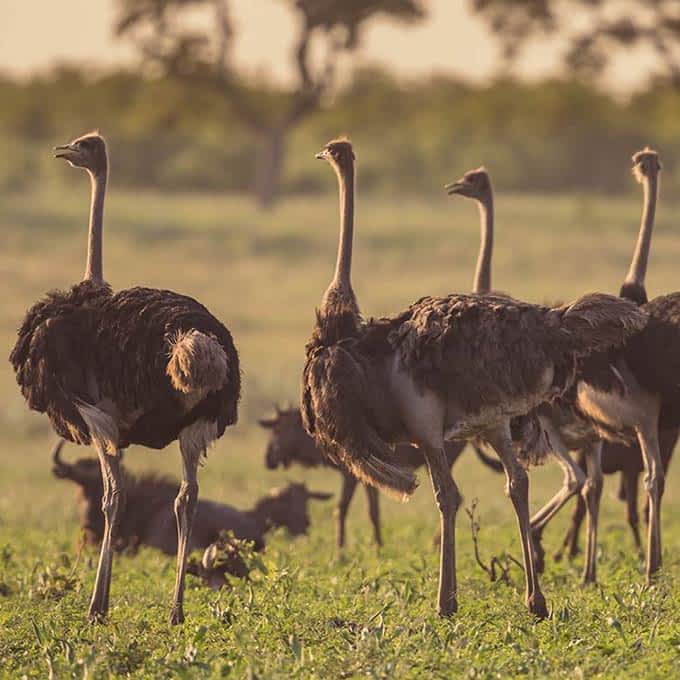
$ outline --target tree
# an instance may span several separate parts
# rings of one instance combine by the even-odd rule
[[[362,30],[370,19],[382,15],[409,22],[416,21],[424,16],[423,0],[279,0],[290,6],[297,18],[298,31],[294,39],[292,57],[296,75],[296,83],[288,91],[271,87],[253,87],[244,82],[234,70],[230,54],[234,41],[234,32],[229,11],[229,0],[117,0],[119,10],[114,33],[133,41],[145,63],[192,86],[214,88],[225,98],[236,116],[258,139],[258,153],[254,182],[254,192],[259,205],[266,208],[272,205],[278,193],[284,164],[287,136],[306,117],[318,109],[324,96],[334,85],[339,57],[359,47]],[[208,28],[187,28],[186,14],[197,9],[207,12],[212,19]],[[313,63],[310,51],[313,40],[322,43],[323,63]]]
[[[496,36],[500,39],[505,57],[512,61],[532,38],[541,35],[559,34],[567,39],[568,48],[564,58],[569,69],[590,77],[598,76],[617,55],[626,50],[645,49],[655,54],[659,66],[655,75],[680,87],[680,2],[676,0],[472,0],[473,9],[485,19]]]

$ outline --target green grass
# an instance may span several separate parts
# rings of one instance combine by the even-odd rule
[[[357,494],[348,526],[349,549],[341,562],[334,553],[332,503],[315,503],[310,535],[293,541],[281,532],[272,536],[264,559],[269,570],[216,595],[189,577],[186,625],[174,629],[165,624],[174,572],[173,560],[149,550],[115,559],[110,620],[105,626],[88,626],[85,617],[97,556],[86,550],[77,558],[77,521],[73,487],[51,477],[48,454],[52,436],[43,417],[27,412],[7,362],[0,367],[0,677],[60,677],[244,677],[275,678],[402,677],[673,677],[680,661],[680,498],[672,466],[664,506],[664,570],[655,588],[646,589],[612,478],[604,489],[598,588],[579,587],[580,564],[549,562],[542,583],[553,617],[538,624],[524,611],[522,573],[513,567],[509,583],[491,583],[473,560],[469,525],[463,511],[458,520],[459,613],[447,622],[433,614],[438,557],[431,544],[438,520],[426,478],[410,503],[401,506],[385,498],[382,504],[386,546],[379,555],[372,546],[363,495]],[[290,479],[306,479],[309,486],[337,492],[340,480],[328,470],[269,472],[263,466],[265,436],[255,423],[277,401],[296,401],[304,344],[334,261],[338,219],[335,198],[287,200],[271,214],[257,214],[247,202],[231,198],[120,193],[113,187],[106,210],[106,276],[115,289],[137,284],[174,288],[203,300],[230,327],[239,346],[245,381],[240,423],[215,446],[200,477],[202,495],[246,508],[266,489]],[[571,197],[553,198],[503,196],[498,199],[494,287],[534,301],[571,298],[590,289],[616,292],[628,264],[638,223],[639,201]],[[443,198],[401,201],[359,197],[354,282],[365,314],[393,313],[421,295],[469,288],[478,241],[477,214],[470,203]],[[87,186],[74,194],[5,195],[0,206],[0,225],[4,246],[0,255],[0,340],[7,353],[25,309],[44,291],[79,279],[84,261]],[[467,505],[478,497],[482,554],[520,553],[514,516],[503,492],[503,481],[466,453],[454,470]],[[680,240],[676,235],[672,209],[664,201],[656,231],[649,280],[651,294],[675,289]],[[131,448],[125,462],[135,471],[152,469],[179,475],[179,455],[173,445],[163,452]],[[560,473],[548,464],[532,472],[532,508],[539,507],[560,484]],[[545,534],[549,553],[558,546],[567,518],[566,511]],[[68,446],[66,457],[91,454]]]

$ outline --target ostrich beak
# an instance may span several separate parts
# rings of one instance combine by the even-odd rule
[[[54,146],[54,158],[63,158],[67,160],[72,160],[74,154],[78,155],[78,149],[71,144],[64,145]]]
[[[328,151],[325,149],[315,154],[315,158],[319,160],[326,160],[328,155]]]
[[[458,181],[446,184],[444,188],[447,192],[448,195],[452,195],[457,194],[462,190],[465,185],[464,181]]]

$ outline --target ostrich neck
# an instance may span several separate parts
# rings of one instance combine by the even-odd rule
[[[103,284],[103,222],[104,202],[107,180],[107,174],[106,170],[97,174],[91,173],[91,188],[92,186],[89,226],[87,261],[84,280],[92,281]]]
[[[325,294],[322,306],[322,311],[330,311],[330,306],[339,298],[356,306],[355,298],[351,283],[351,275],[352,253],[354,222],[354,167],[350,164],[347,168],[336,168],[339,187],[340,217],[340,236],[334,277]]]
[[[480,249],[477,262],[473,288],[473,292],[478,293],[488,293],[491,289],[491,265],[493,248],[494,228],[494,215],[493,200],[490,195],[488,198],[478,201],[478,205],[480,217],[481,237]]]
[[[638,239],[630,268],[625,280],[626,283],[635,283],[644,287],[653,228],[654,224],[658,190],[658,177],[654,175],[645,178],[643,182],[644,192],[644,205]]]

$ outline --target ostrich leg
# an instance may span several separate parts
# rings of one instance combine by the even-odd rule
[[[664,471],[659,450],[657,422],[658,418],[658,408],[653,419],[654,423],[645,423],[636,430],[643,457],[645,471],[644,482],[648,495],[649,514],[646,575],[648,584],[650,584],[654,573],[660,569],[662,558],[660,519],[661,500],[664,489]]]
[[[540,589],[537,572],[534,561],[533,546],[529,516],[528,500],[529,482],[526,470],[521,466],[516,457],[512,443],[509,422],[488,433],[486,438],[496,451],[506,471],[506,492],[512,502],[517,516],[523,553],[524,568],[526,580],[526,601],[529,611],[540,618],[546,618],[548,614],[545,599]]]
[[[104,532],[94,588],[89,610],[89,621],[94,622],[103,620],[108,612],[110,583],[112,567],[112,542],[117,526],[120,505],[125,501],[123,481],[120,469],[120,451],[116,450],[113,454],[106,453],[106,448],[97,442],[96,448],[100,463],[103,483],[102,509],[105,521]]]
[[[561,561],[565,550],[568,551],[568,556],[569,560],[573,559],[580,553],[579,542],[579,538],[580,530],[586,513],[585,502],[580,494],[577,498],[577,503],[572,515],[570,527],[566,533],[562,543],[560,547],[553,557],[557,561]]]
[[[341,492],[335,511],[336,529],[336,544],[339,551],[343,549],[345,545],[345,539],[346,519],[349,507],[354,495],[358,481],[352,474],[343,470],[343,480]]]
[[[585,452],[585,457],[587,469],[587,479],[581,493],[585,501],[587,520],[586,556],[584,567],[583,584],[596,583],[596,566],[597,534],[599,514],[599,508],[603,483],[603,476],[601,466],[602,442],[597,442],[590,445]]]
[[[379,503],[379,494],[378,490],[370,486],[365,486],[366,493],[368,504],[369,514],[373,529],[375,544],[379,547],[383,546],[381,534]]]
[[[422,447],[432,483],[434,496],[440,513],[440,568],[438,598],[438,613],[442,616],[449,616],[457,611],[457,594],[455,540],[455,520],[457,511],[461,501],[461,497],[450,472],[444,449]]]
[[[581,469],[573,460],[557,431],[550,426],[545,427],[549,434],[550,439],[554,447],[552,454],[564,472],[563,484],[560,490],[532,517],[530,522],[536,560],[536,567],[540,574],[544,568],[544,551],[542,545],[542,533],[545,527],[569,499],[581,490],[585,481],[585,475]]]
[[[183,471],[183,478],[174,505],[178,533],[177,566],[172,609],[168,621],[173,625],[182,624],[184,620],[183,601],[188,548],[198,495],[197,469],[200,458],[205,449],[189,437],[180,437],[180,449],[182,457]]]
[[[638,473],[626,470],[622,474],[623,476],[622,483],[625,489],[625,498],[626,504],[627,520],[632,532],[636,548],[638,553],[642,554],[642,546],[639,528],[638,499],[638,481],[639,477]]]

